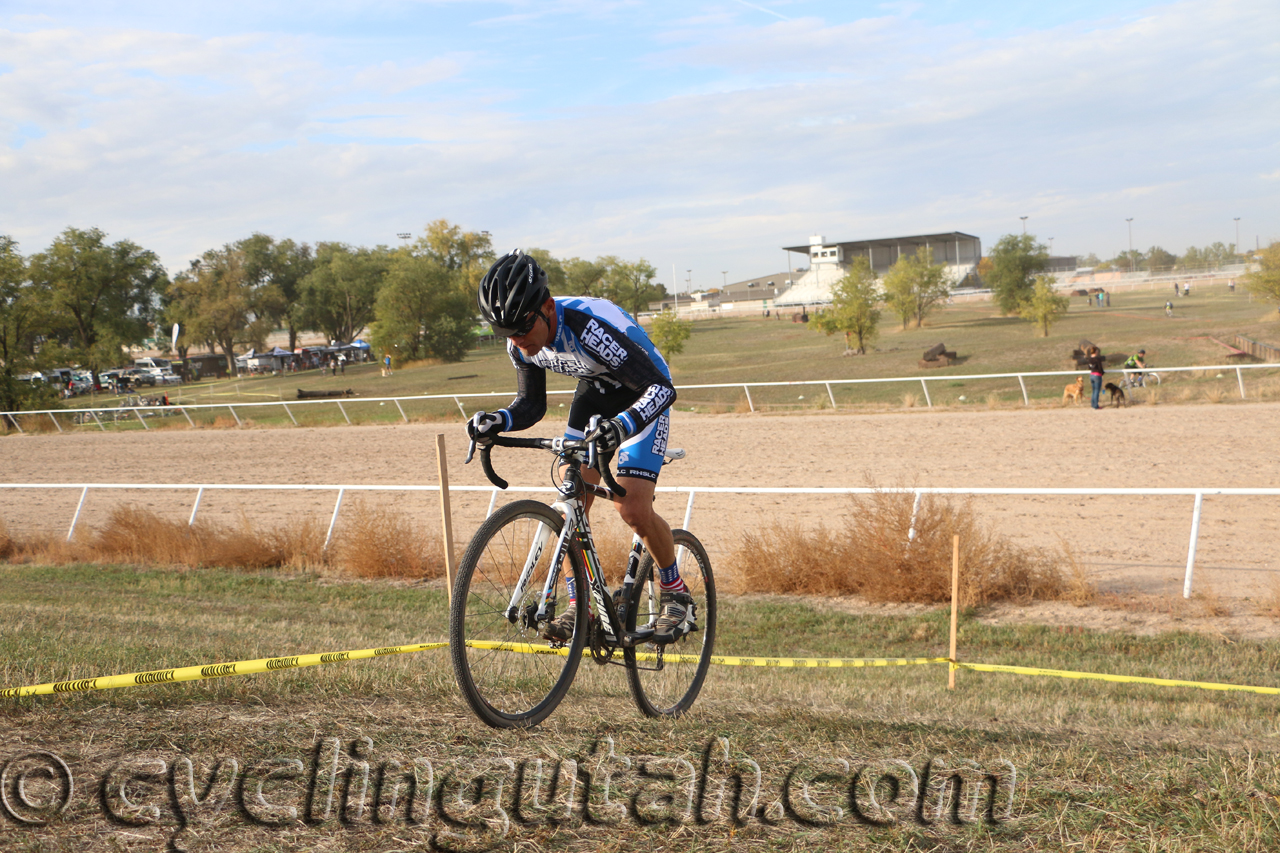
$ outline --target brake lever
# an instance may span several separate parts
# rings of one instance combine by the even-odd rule
[[[464,465],[468,464],[472,461],[477,445],[476,440],[471,439],[466,457],[464,460]]]

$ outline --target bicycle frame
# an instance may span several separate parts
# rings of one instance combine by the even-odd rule
[[[554,606],[561,569],[569,555],[569,548],[576,549],[586,569],[591,602],[607,640],[633,646],[635,639],[624,636],[623,626],[610,595],[600,559],[592,536],[583,498],[588,491],[599,497],[612,498],[613,494],[610,490],[588,482],[582,477],[580,462],[570,460],[560,489],[561,499],[552,504],[552,508],[564,516],[565,523],[558,538],[551,559],[551,565],[532,622],[541,623],[554,617],[549,609]],[[507,609],[507,618],[514,623],[520,618],[519,603],[523,598],[530,578],[550,538],[551,531],[542,524],[531,546]],[[639,565],[643,544],[639,536],[634,534],[623,583],[623,600],[629,600]]]

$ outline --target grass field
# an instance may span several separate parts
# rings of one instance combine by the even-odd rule
[[[548,723],[533,732],[496,732],[479,725],[461,705],[445,652],[427,652],[264,675],[3,701],[0,760],[44,749],[66,761],[77,785],[68,809],[46,826],[28,826],[0,817],[0,848],[16,850],[159,850],[180,827],[157,758],[172,768],[195,765],[194,799],[186,797],[184,849],[389,851],[443,846],[513,850],[802,849],[879,850],[1273,850],[1280,841],[1280,759],[1274,697],[960,672],[958,690],[947,691],[945,666],[827,670],[714,669],[693,714],[675,723],[645,720],[632,708],[621,669],[584,663],[570,696]],[[315,576],[95,567],[2,566],[0,570],[0,680],[6,686],[196,664],[437,640],[445,635],[445,599],[440,585],[335,581]],[[416,827],[384,809],[382,823],[373,819],[374,790],[350,787],[364,760],[377,772],[427,757],[438,774],[493,766],[492,760],[575,759],[589,768],[604,736],[634,765],[614,778],[613,799],[641,804],[612,827],[592,799],[585,820],[511,819],[503,836],[490,824],[455,825],[433,818]],[[988,626],[966,616],[958,634],[961,660],[1280,686],[1280,644],[1175,633],[1150,638],[1022,626]],[[758,656],[946,656],[947,614],[940,609],[899,616],[855,617],[805,600],[727,598],[722,604],[718,653]],[[903,761],[918,773],[938,759],[1017,768],[1012,811],[1007,822],[920,820],[905,808],[886,826],[862,824],[848,813],[850,768]],[[645,822],[665,801],[652,790],[667,776],[640,770],[640,758],[698,764],[705,744],[728,737],[733,755],[758,762],[763,780],[756,818]],[[308,821],[307,767],[337,739],[347,811]],[[247,777],[247,808],[195,809],[216,762],[230,757]],[[263,821],[262,804],[295,804],[301,818]],[[841,804],[847,812],[824,827],[817,809]],[[255,807],[253,779],[276,773]],[[33,775],[29,800],[54,786]],[[370,806],[359,813],[360,789]]]
[[[1145,347],[1151,367],[1225,364],[1230,351],[1223,344],[1237,334],[1280,346],[1280,313],[1222,285],[1198,287],[1191,297],[1177,299],[1174,319],[1164,317],[1165,290],[1114,293],[1110,308],[1086,308],[1078,297],[1047,338],[1038,337],[1032,325],[1022,319],[997,316],[990,302],[955,303],[935,313],[921,329],[902,330],[887,316],[874,349],[864,357],[844,357],[841,336],[827,337],[800,323],[764,317],[698,319],[685,351],[671,360],[676,385],[927,376],[934,406],[1022,406],[1022,394],[1017,379],[947,380],[948,376],[1074,369],[1069,355],[1082,337],[1095,342],[1106,352],[1130,354]],[[317,372],[205,382],[165,389],[175,403],[204,404],[293,401],[297,390],[352,390],[358,397],[343,402],[347,417],[357,423],[396,422],[402,418],[394,403],[361,402],[359,398],[514,391],[510,365],[502,349],[492,344],[473,351],[461,364],[415,364],[382,378],[378,364],[351,366],[343,376]],[[1229,402],[1240,399],[1233,371],[1221,377],[1214,374],[1170,374],[1158,390],[1138,393],[1136,402]],[[832,388],[840,408],[876,408],[926,405],[919,384],[886,383]],[[802,410],[832,406],[824,386],[751,390],[756,410]],[[749,410],[742,388],[683,390],[677,406],[701,411]],[[403,403],[405,417],[427,420],[462,420],[462,413],[453,399]],[[1245,381],[1250,400],[1280,397],[1280,371],[1248,370]],[[292,418],[302,425],[347,422],[336,405],[291,406]],[[959,353],[960,362],[950,367],[923,371],[916,364],[922,352],[940,341]],[[1026,380],[1033,404],[1056,404],[1062,395],[1062,376]],[[237,416],[253,425],[292,425],[283,407],[240,409]],[[203,426],[235,427],[236,420],[228,410],[196,411],[191,418]],[[187,420],[175,411],[148,424],[187,429]],[[97,397],[72,400],[76,406],[118,406],[120,397]],[[507,400],[499,397],[463,399],[467,412]],[[25,419],[23,429],[56,430],[47,416]],[[551,390],[571,390],[575,384],[564,376],[548,376]],[[143,429],[132,413],[111,424],[112,428]],[[64,417],[63,429],[99,429],[93,421],[77,426]],[[552,397],[553,417],[559,407]]]

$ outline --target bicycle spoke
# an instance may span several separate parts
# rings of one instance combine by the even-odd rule
[[[451,644],[455,673],[469,705],[489,726],[508,727],[533,725],[545,718],[562,699],[575,673],[582,645],[582,636],[575,637],[567,654],[549,654],[551,643],[538,636],[536,626],[523,625],[527,609],[540,603],[554,552],[554,538],[544,542],[540,555],[515,602],[517,608],[515,622],[507,616],[521,575],[544,526],[557,536],[563,520],[547,506],[533,501],[520,501],[503,508],[488,519],[476,533],[460,566],[451,615]],[[563,578],[557,582],[559,613],[569,606]]]

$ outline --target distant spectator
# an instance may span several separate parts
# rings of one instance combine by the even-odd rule
[[[1091,405],[1094,410],[1100,409],[1099,400],[1102,387],[1102,380],[1104,373],[1104,358],[1100,353],[1099,347],[1095,346],[1090,347],[1086,361],[1090,370],[1092,391]]]

